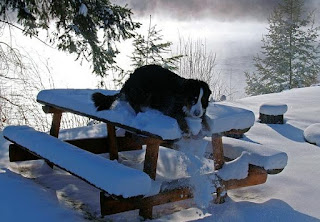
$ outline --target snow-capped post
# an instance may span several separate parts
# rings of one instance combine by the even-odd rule
[[[260,106],[259,115],[259,119],[261,123],[272,124],[282,124],[284,123],[284,119],[283,116],[286,112],[288,108],[286,104],[274,103],[265,103]]]

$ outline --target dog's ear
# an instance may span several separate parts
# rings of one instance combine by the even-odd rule
[[[201,85],[202,89],[203,87],[204,93],[202,99],[202,101],[201,101],[203,105],[203,107],[207,108],[205,107],[207,107],[209,102],[209,98],[212,93],[212,91],[210,89],[208,84],[202,81],[201,82],[202,87]]]

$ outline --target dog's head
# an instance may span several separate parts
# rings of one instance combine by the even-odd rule
[[[185,81],[184,88],[184,94],[186,101],[183,110],[186,115],[190,117],[199,118],[203,116],[208,106],[209,98],[211,91],[207,83],[204,82],[199,80],[189,79]]]

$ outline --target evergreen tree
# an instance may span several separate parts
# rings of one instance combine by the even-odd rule
[[[161,30],[156,30],[156,25],[152,26],[151,23],[151,15],[150,20],[148,32],[146,36],[140,34],[136,34],[133,43],[134,50],[131,57],[133,67],[136,68],[143,66],[143,65],[154,64],[160,65],[167,68],[171,70],[176,70],[177,68],[176,64],[181,56],[164,56],[171,51],[170,47],[173,43],[168,41],[166,42],[163,41],[163,37],[161,34]]]
[[[61,1],[49,0],[0,0],[0,22],[19,28],[27,35],[38,38],[39,31],[44,29],[47,33],[49,42],[57,46],[58,49],[77,55],[77,59],[91,61],[94,74],[105,76],[108,69],[116,67],[115,61],[115,57],[118,52],[115,42],[125,39],[130,38],[134,36],[134,30],[140,26],[140,24],[132,21],[131,17],[132,13],[130,9],[113,4],[108,0],[97,0],[93,1],[87,0],[65,0]],[[17,21],[10,20],[13,14]]]
[[[317,82],[317,77],[320,70],[320,64],[319,45],[317,42],[319,27],[314,27],[313,12],[307,14],[303,9],[303,0],[283,0],[274,11],[268,20],[269,24],[268,32],[262,40],[262,57],[258,56],[254,57],[255,66],[257,71],[251,74],[245,72],[247,82],[246,93],[250,95],[254,95],[277,92],[287,89],[303,87],[306,87]]]

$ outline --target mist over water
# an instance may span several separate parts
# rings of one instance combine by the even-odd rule
[[[163,39],[165,41],[170,41],[173,43],[172,50],[175,53],[179,44],[179,39],[196,41],[199,40],[206,45],[207,52],[212,52],[216,54],[216,60],[215,73],[219,75],[227,90],[225,93],[229,99],[234,99],[246,97],[244,87],[246,86],[244,72],[253,71],[253,56],[256,56],[260,51],[262,35],[266,33],[267,23],[252,21],[239,22],[233,21],[217,21],[210,19],[204,19],[197,21],[185,21],[168,19],[161,16],[156,15],[152,17],[152,24],[156,24],[158,29],[162,29]],[[149,18],[139,20],[143,25],[141,31],[146,35],[149,22]]]

